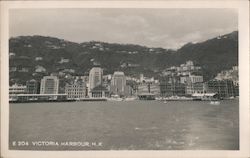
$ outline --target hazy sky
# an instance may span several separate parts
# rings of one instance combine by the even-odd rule
[[[23,35],[40,35],[56,37],[75,42],[84,42],[94,40],[115,43],[125,43],[138,44],[152,47],[177,48],[189,42],[198,42],[237,30],[238,21],[237,14],[238,16],[237,10],[231,9],[14,9],[10,11],[10,36],[13,37]]]

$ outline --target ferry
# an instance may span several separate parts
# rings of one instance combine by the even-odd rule
[[[215,101],[219,99],[217,98],[216,97],[217,93],[196,93],[192,94],[192,96],[193,100],[200,101]]]
[[[172,96],[170,97],[166,97],[162,99],[165,101],[191,101],[194,99],[192,98],[187,97],[181,96],[183,97],[177,96]]]
[[[121,98],[120,97],[119,95],[111,95],[111,97],[106,99],[109,101],[123,101],[125,99]]]
[[[140,100],[155,100],[155,94],[151,93],[140,93],[142,94],[138,94],[139,101]]]
[[[137,99],[136,97],[128,97],[123,100],[125,101],[133,101]]]

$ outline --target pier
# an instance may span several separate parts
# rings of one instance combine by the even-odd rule
[[[9,102],[47,102],[51,101],[51,102],[55,101],[53,102],[60,101],[68,101],[67,98],[67,94],[10,94],[9,97]]]

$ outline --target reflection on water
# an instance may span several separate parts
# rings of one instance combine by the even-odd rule
[[[119,102],[82,102],[60,103],[36,103],[14,104],[10,104],[10,149],[15,149],[58,150],[192,150],[196,149],[203,150],[239,150],[239,104],[238,100],[223,100],[220,105],[211,105],[207,102],[194,102],[190,101],[184,102],[173,101],[166,104],[156,101],[141,101]],[[82,145],[76,146],[71,145],[67,146],[48,145],[36,146],[32,145],[24,146],[13,146],[13,141],[26,141],[31,144],[34,141],[48,141],[61,143],[62,142],[101,143],[100,146],[93,145],[87,146]]]

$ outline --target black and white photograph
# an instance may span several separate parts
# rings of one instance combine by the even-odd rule
[[[249,65],[241,66],[249,51],[241,49],[244,42],[240,42],[240,36],[244,35],[240,22],[240,7],[234,7],[145,7],[94,7],[62,7],[34,8],[16,7],[8,9],[8,17],[7,56],[8,72],[1,73],[1,77],[8,75],[8,82],[1,82],[1,87],[7,86],[6,91],[1,91],[1,95],[6,92],[8,113],[7,150],[12,151],[129,151],[230,151],[234,152],[241,151],[241,140],[250,137],[241,138],[242,122],[241,115],[247,118],[250,114],[241,114],[243,108],[249,110],[249,101],[242,88],[250,84],[243,79],[248,79],[248,72],[241,74],[242,70],[249,70]],[[248,124],[245,131],[249,132]],[[249,119],[244,122],[249,124]]]

